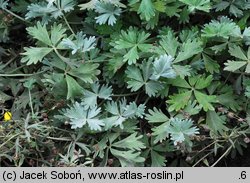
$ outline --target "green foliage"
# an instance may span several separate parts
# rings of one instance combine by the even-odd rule
[[[154,71],[152,76],[151,79],[156,80],[157,80],[161,77],[168,78],[172,78],[176,77],[176,76],[175,72],[171,66],[171,64],[173,60],[174,59],[170,56],[166,55],[163,55],[161,56],[157,59],[155,60],[153,64],[154,68]]]
[[[222,11],[228,9],[229,13],[235,16],[235,17],[239,17],[243,16],[243,12],[250,9],[250,3],[249,1],[241,0],[234,1],[232,2],[226,0],[224,1],[219,1],[218,4],[215,4],[215,11]]]
[[[82,52],[86,52],[91,50],[95,48],[96,44],[96,40],[93,36],[88,39],[88,38],[85,37],[87,36],[82,33],[84,32],[78,32],[76,36],[76,40],[72,40],[68,38],[62,40],[62,45],[67,48],[72,49],[72,54],[74,54],[79,51]]]
[[[162,88],[159,82],[150,79],[152,76],[154,79],[154,75],[155,71],[153,71],[152,65],[150,61],[146,62],[147,61],[143,62],[143,63],[140,68],[139,68],[135,66],[129,66],[127,70],[126,69],[126,74],[128,79],[127,84],[128,84],[128,88],[131,88],[131,91],[137,91],[142,87],[144,87],[146,93],[150,96],[155,96],[158,91]]]
[[[112,133],[107,136],[100,142],[98,143],[98,147],[99,147],[96,153],[97,153],[99,157],[103,158],[103,165],[104,167],[107,163],[107,158],[109,154],[110,153],[119,160],[120,164],[124,167],[128,166],[134,166],[138,163],[141,163],[146,160],[144,158],[140,156],[140,150],[146,147],[145,146],[140,140],[142,137],[140,134],[138,137],[136,133],[134,133],[121,140],[118,139],[119,135],[118,133]],[[108,147],[107,143],[111,144]],[[106,149],[106,152],[103,151]],[[102,157],[105,156],[104,158]]]
[[[243,70],[247,73],[250,73],[250,61],[249,63],[250,57],[250,50],[248,47],[248,51],[246,55],[239,46],[234,45],[234,46],[229,48],[229,52],[231,56],[235,57],[238,60],[236,61],[227,60],[229,61],[226,63],[225,64],[226,68],[225,66],[224,70],[235,72],[234,71],[238,70],[244,66],[246,66],[247,67]]]
[[[87,1],[67,0],[52,0],[32,1],[24,0],[8,1],[0,0],[0,135],[0,166],[82,166],[86,167],[109,166],[214,166],[226,156],[237,157],[237,153],[241,154],[249,141],[250,109],[249,103],[250,93],[250,52],[249,1],[241,0],[234,1],[222,0],[91,0]],[[6,114],[11,114],[11,117],[6,118]]]
[[[114,16],[120,16],[121,12],[121,9],[118,7],[117,7],[111,3],[102,2],[99,2],[95,3],[95,11],[100,14],[99,16],[95,18],[97,23],[101,25],[107,23],[112,26],[116,23],[116,17]]]
[[[35,64],[39,61],[41,62],[46,55],[47,55],[54,50],[53,49],[57,48],[58,46],[59,41],[65,36],[64,32],[67,30],[61,27],[63,26],[60,24],[58,25],[54,24],[51,28],[51,30],[50,35],[48,32],[46,28],[46,26],[42,26],[40,22],[39,23],[38,21],[37,26],[28,28],[27,30],[28,32],[31,36],[39,41],[44,44],[45,47],[34,47],[24,48],[26,52],[25,52],[21,54],[26,56],[20,61],[25,62],[27,62],[27,65]]]
[[[91,109],[86,109],[86,107],[76,102],[73,106],[61,112],[62,114],[68,118],[69,118],[71,126],[72,129],[81,128],[85,125],[88,124],[88,127],[92,130],[101,130],[101,126],[105,126],[104,125],[103,121],[97,118],[97,116],[101,111],[101,109],[95,107]]]
[[[191,77],[188,79],[188,83],[187,81],[180,78],[174,79],[176,80],[171,81],[172,85],[187,89],[185,90],[187,91],[181,93],[170,96],[170,100],[166,101],[170,104],[169,111],[177,110],[175,111],[177,111],[184,108],[188,103],[192,96],[196,97],[195,98],[205,111],[212,110],[214,110],[212,103],[218,102],[216,100],[216,96],[212,95],[208,95],[205,93],[198,91],[206,88],[211,84],[212,80],[212,76],[211,75],[207,77],[202,76],[196,77],[198,76]]]
[[[139,59],[141,54],[148,52],[150,48],[152,45],[147,43],[147,40],[150,35],[151,34],[145,33],[143,30],[142,32],[140,31],[136,28],[130,27],[127,32],[125,31],[121,31],[121,33],[117,41],[114,42],[114,48],[118,50],[125,50],[128,52],[123,56],[124,60],[124,61],[128,61],[129,65],[133,64],[134,63]],[[137,52],[140,51],[141,51],[141,53]]]
[[[63,16],[64,14],[74,10],[75,2],[74,0],[49,0],[45,2],[45,1],[30,4],[27,8],[28,12],[26,14],[25,18],[28,19],[41,18],[43,24],[47,24],[48,22]]]
[[[231,36],[235,37],[239,36],[239,32],[240,30],[238,26],[237,26],[235,22],[234,22],[230,19],[228,17],[222,16],[219,20],[219,21],[212,20],[210,23],[205,25],[203,30],[201,31],[203,32],[202,36],[209,38],[214,37],[220,37],[228,39]]]
[[[186,142],[187,143],[191,143],[190,138],[190,137],[196,135],[194,134],[199,134],[198,129],[194,127],[192,127],[193,123],[192,120],[181,120],[177,118],[172,118],[174,119],[170,119],[170,125],[168,131],[170,133],[171,139],[174,143],[174,145],[176,145],[180,143]]]
[[[210,0],[180,0],[182,3],[183,1],[183,3],[188,5],[188,9],[191,13],[192,12],[197,9],[197,10],[206,11],[204,12],[209,12],[209,11],[211,8],[211,4]]]
[[[145,106],[142,104],[141,103],[138,107],[135,102],[132,102],[128,104],[127,103],[125,99],[124,100],[117,102],[108,102],[105,107],[106,107],[107,112],[111,115],[109,117],[105,119],[106,124],[106,128],[110,128],[113,126],[119,126],[123,129],[124,128],[123,123],[124,122],[128,119],[139,117],[142,118],[144,114]]]
[[[91,108],[96,106],[97,104],[97,98],[108,100],[111,100],[112,90],[112,88],[107,86],[101,86],[97,83],[93,83],[91,86],[91,90],[93,91],[85,90],[84,93],[83,103],[86,107],[90,107]]]

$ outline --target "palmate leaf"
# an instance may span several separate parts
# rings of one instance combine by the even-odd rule
[[[217,134],[219,133],[221,134],[225,133],[223,132],[228,130],[228,128],[224,125],[226,124],[225,120],[224,120],[214,111],[207,111],[206,116],[206,123],[213,132]]]
[[[150,35],[151,34],[146,33],[143,31],[139,31],[138,29],[131,27],[126,31],[121,31],[118,41],[115,41],[114,48],[118,50],[128,50],[126,54],[123,56],[124,60],[124,61],[128,61],[129,66],[130,65],[134,63],[140,58],[139,51],[140,51],[143,53],[148,52],[152,45],[147,43],[147,40]]]
[[[220,66],[217,62],[207,55],[206,54],[202,54],[206,70],[207,71],[212,74],[215,73],[219,73],[219,70]]]
[[[100,86],[100,84],[96,82],[91,85],[91,91],[87,90],[84,90],[84,96],[82,100],[82,102],[88,109],[89,107],[91,108],[95,107],[97,104],[97,98],[108,100],[111,100],[112,90],[112,88],[105,85]]]
[[[170,120],[168,120],[168,121],[156,127],[152,128],[153,133],[152,134],[155,138],[153,142],[155,144],[159,142],[161,142],[167,138],[169,137],[169,130],[170,124]]]
[[[170,152],[171,150],[170,144],[168,141],[165,143],[155,144],[153,143],[154,139],[154,137],[148,138],[145,134],[142,139],[146,147],[147,148],[143,150],[142,155],[146,160],[150,157],[151,161],[151,167],[161,167],[166,166],[166,163],[167,161],[165,156],[166,152]]]
[[[209,86],[211,83],[213,79],[213,77],[214,76],[210,75],[207,77],[202,76],[194,77],[190,77],[189,79],[189,83],[193,86],[198,90],[203,89]]]
[[[168,121],[169,119],[161,110],[156,108],[155,106],[152,111],[151,109],[148,110],[149,114],[146,114],[146,119],[147,119],[149,123],[160,123]]]
[[[149,139],[145,134],[142,139],[146,147],[147,148],[143,150],[142,155],[146,160],[151,159],[151,167],[161,167],[166,166],[166,162],[167,162],[165,155],[166,153],[171,151],[170,143],[167,141],[166,143],[156,144],[153,143],[154,139],[154,137],[152,137]]]
[[[141,16],[141,17],[147,21],[148,21],[153,17],[155,16],[155,8],[152,2],[152,0],[141,0],[140,6],[139,7],[138,12]]]
[[[177,111],[185,107],[188,103],[188,101],[189,101],[192,94],[192,91],[188,91],[186,92],[177,94],[170,96],[168,101],[166,102],[170,104],[170,105],[168,109],[170,112],[175,110]]]
[[[168,78],[174,78],[176,77],[176,73],[175,72],[171,66],[171,64],[174,59],[172,56],[169,56],[165,54],[166,55],[162,55],[154,61],[153,66],[154,66],[154,70],[153,74],[150,78],[150,79],[157,80],[161,77]]]
[[[87,83],[95,83],[93,82],[97,80],[97,75],[101,74],[100,73],[100,70],[98,70],[99,65],[98,63],[84,62],[86,63],[82,64],[77,68],[75,68],[73,69],[68,72],[69,74],[78,78],[84,82]]]
[[[191,75],[190,71],[191,73],[191,66],[189,65],[181,66],[183,65],[172,65],[173,68],[177,76],[178,76],[182,79],[183,79],[187,76],[190,76]]]
[[[225,70],[234,72],[239,69],[245,66],[246,66],[245,71],[246,73],[250,73],[250,48],[249,46],[248,51],[246,55],[241,48],[238,46],[234,45],[231,47],[229,47],[229,51],[230,55],[235,57],[236,59],[237,57],[237,61],[233,61],[229,60],[225,64],[226,67],[223,69]]]
[[[109,133],[108,135],[104,136],[100,142],[98,142],[98,149],[96,149],[96,154],[100,157],[104,159],[105,159],[101,166],[105,166],[107,163],[107,157],[110,157],[109,152],[115,157],[119,160],[122,167],[135,166],[136,166],[136,163],[141,163],[145,161],[145,159],[141,156],[141,152],[145,147],[144,143],[141,141],[142,137],[142,135],[137,135],[137,133],[132,134],[127,137],[120,139],[121,134],[119,133]],[[108,147],[109,147],[108,151],[103,151]]]
[[[213,95],[209,95],[211,96],[205,94],[198,91],[194,91],[194,94],[197,100],[201,105],[205,111],[212,110],[214,110],[214,108],[212,104],[210,103],[216,103],[217,101],[217,100],[216,96]]]
[[[112,154],[113,155],[118,158],[120,162],[122,167],[131,167],[135,166],[136,163],[141,163],[145,161],[145,158],[141,157],[140,154],[142,153],[130,150],[121,151],[123,150],[117,150],[113,148],[111,148],[110,151]]]
[[[169,55],[173,56],[171,57],[176,57],[173,63],[177,63],[183,61],[184,61],[192,57],[197,54],[201,53],[203,50],[202,46],[202,42],[196,38],[196,32],[189,31],[183,31],[180,37],[182,42],[183,43],[178,42],[177,38],[175,38],[174,33],[170,28],[165,34],[160,36],[161,39],[159,43],[161,48]]]
[[[115,140],[111,139],[110,140],[111,146],[110,151],[112,154],[113,155],[118,158],[120,162],[122,167],[129,166],[135,166],[135,163],[144,162],[145,160],[144,158],[140,156],[141,152],[140,151],[146,147],[142,141],[141,140],[143,136],[141,135],[137,136],[137,133],[134,133],[129,136],[119,141],[115,142],[112,142]]]
[[[92,130],[98,130],[100,131],[102,126],[104,126],[103,120],[100,120],[97,116],[101,111],[101,109],[100,108],[96,108],[88,109],[86,110],[84,106],[83,106],[77,102],[76,101],[74,105],[60,112],[63,114],[63,115],[70,119],[71,128],[74,129],[78,128],[82,128],[84,125],[88,124],[89,128]]]
[[[181,48],[181,50],[178,54],[175,60],[174,59],[174,63],[180,62],[188,59],[197,54],[202,52],[203,50],[202,46],[202,42],[195,39],[193,40],[188,39],[186,42],[184,42]]]
[[[126,87],[131,88],[131,91],[136,91],[140,89],[140,88],[144,86],[145,88],[145,92],[150,96],[155,96],[158,91],[163,88],[162,87],[161,84],[157,81],[150,80],[151,75],[152,77],[153,72],[152,65],[150,61],[146,62],[143,62],[140,69],[135,66],[129,66],[126,71],[126,73],[128,80],[127,82],[128,86]]]
[[[200,133],[198,131],[198,128],[194,127],[192,127],[193,125],[193,121],[189,119],[184,119],[172,118],[170,121],[170,127],[168,128],[171,138],[171,139],[174,143],[174,145],[178,145],[176,144],[186,142],[189,143],[190,141],[190,137],[195,135]]]
[[[194,102],[190,101],[189,101],[187,105],[183,110],[184,111],[189,115],[195,115],[199,113],[201,111],[202,107],[199,103],[198,105],[196,100],[192,101]]]
[[[98,3],[100,1],[105,3],[109,3],[118,7],[125,8],[127,7],[119,1],[122,1],[120,0],[91,0],[87,3],[84,3],[77,6],[79,6],[81,10],[85,10],[85,9],[89,10],[93,10],[95,7],[96,3]]]
[[[27,65],[36,64],[39,62],[41,62],[46,55],[50,53],[53,49],[52,48],[44,47],[32,47],[28,48],[26,47],[24,48],[25,52],[20,55],[24,55],[24,56],[21,60],[21,62],[26,62]]]
[[[139,140],[142,138],[142,135],[137,136],[137,133],[134,133],[129,136],[119,141],[112,144],[112,147],[123,148],[129,149],[132,150],[139,150],[145,148],[145,147],[144,143]]]
[[[101,2],[96,2],[94,6],[94,10],[101,15],[95,17],[97,23],[101,25],[107,23],[112,26],[116,23],[116,16],[120,16],[121,12],[121,10],[120,8],[116,6],[111,3]]]
[[[165,167],[166,165],[166,160],[164,156],[159,154],[157,151],[152,150],[151,153],[151,160],[152,162],[151,167]]]
[[[235,37],[239,37],[240,35],[240,30],[239,26],[238,26],[230,19],[224,16],[223,16],[218,20],[220,21],[212,20],[208,25],[207,23],[202,31],[203,32],[202,35],[204,37],[210,38],[213,37],[221,37],[227,39],[231,36]]]
[[[197,10],[206,11],[204,12],[209,12],[209,11],[211,8],[211,4],[210,0],[179,0],[185,4],[189,5],[188,6],[189,11],[192,12],[197,9]]]
[[[169,32],[165,35],[162,35],[161,38],[160,42],[159,42],[161,46],[166,52],[167,54],[173,56],[171,57],[175,57],[176,56],[177,48],[179,47],[179,43],[175,37],[173,31],[167,31]]]
[[[28,12],[26,14],[26,19],[42,18],[42,22],[43,24],[47,24],[49,22],[54,18],[56,19],[62,16],[63,16],[63,14],[71,11],[74,10],[75,2],[74,0],[52,0],[47,2],[39,2],[30,4],[27,8]]]
[[[77,51],[83,52],[86,52],[91,50],[95,48],[96,44],[96,38],[93,36],[87,38],[85,34],[82,33],[84,32],[78,32],[75,37],[75,40],[72,40],[68,38],[62,40],[62,44],[64,47],[72,50],[72,54],[74,55]]]
[[[54,50],[54,47],[57,47],[58,44],[65,35],[64,32],[65,34],[66,29],[63,28],[61,24],[57,25],[58,24],[53,24],[53,26],[51,26],[51,32],[49,33],[46,27],[39,22],[38,21],[36,26],[27,28],[28,33],[34,38],[41,42],[42,43],[48,47],[26,47],[24,48],[25,52],[20,54],[25,56],[21,59],[21,62],[28,62],[26,63],[27,65],[36,64],[42,61],[44,57]]]
[[[224,1],[226,0],[218,2],[214,6],[216,11],[222,11],[228,8],[229,9],[229,13],[235,16],[236,17],[241,17],[243,15],[243,11],[245,10],[249,10],[250,6],[250,2],[249,1],[241,0],[231,2],[229,1]]]
[[[190,77],[188,78],[188,82],[185,80],[178,77],[169,82],[171,83],[171,84],[178,87],[185,88],[186,91],[178,94],[175,94],[169,97],[169,100],[167,100],[167,103],[171,104],[168,109],[170,111],[176,110],[177,111],[184,108],[188,103],[190,98],[194,95],[198,102],[202,107],[205,111],[210,110],[214,110],[214,109],[211,103],[216,103],[217,99],[215,95],[208,95],[202,92],[198,91],[207,88],[211,83],[213,79],[212,75],[206,77],[199,75],[198,76]]]
[[[247,62],[243,61],[232,61],[228,60],[226,64],[225,62],[225,66],[224,70],[229,71],[235,72],[236,71],[241,68],[247,64]],[[250,72],[249,70],[248,74]]]
[[[4,9],[7,8],[8,4],[8,0],[0,0],[0,8]]]
[[[47,30],[45,25],[41,25],[41,22],[37,22],[37,25],[36,26],[27,28],[28,33],[34,38],[42,42],[47,45],[51,46],[52,45],[51,40],[49,36],[49,34]]]
[[[106,126],[104,127],[107,129],[109,129],[114,126],[120,126],[123,130],[123,122],[124,122],[128,119],[132,119],[138,117],[143,117],[145,108],[145,105],[141,104],[138,107],[135,102],[130,102],[132,103],[127,104],[127,101],[124,99],[118,102],[110,101],[112,102],[107,102],[107,104],[105,106],[107,112],[111,114],[111,117],[106,118],[105,121]]]
[[[225,106],[225,108],[229,108],[236,112],[236,111],[240,110],[241,102],[238,98],[238,95],[235,95],[235,91],[234,91],[233,87],[225,84],[224,84],[217,85],[218,89],[216,90],[217,98],[219,103]],[[244,86],[244,81],[243,84]]]
[[[28,33],[34,38],[38,40],[48,46],[54,46],[56,47],[58,43],[62,38],[66,36],[65,31],[66,33],[66,29],[62,27],[62,24],[53,24],[53,26],[51,26],[51,33],[49,33],[45,25],[43,25],[39,22],[38,21],[36,26],[27,28]]]

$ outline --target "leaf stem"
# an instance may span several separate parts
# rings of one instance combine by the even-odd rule
[[[71,66],[75,66],[77,65],[68,61],[69,59],[66,58],[61,55],[55,47],[53,48],[57,56],[64,62],[68,65]]]
[[[35,116],[33,107],[32,103],[32,99],[30,89],[28,89],[29,99],[30,106],[32,115],[32,118],[36,117]]]
[[[219,159],[212,165],[210,166],[213,167],[217,164],[218,164],[218,163],[222,158],[226,156],[228,152],[232,149],[233,145],[233,144],[226,150],[228,151],[225,151]]]
[[[4,142],[0,145],[0,149],[11,140],[17,136],[18,136],[22,133],[17,133],[19,134],[14,135],[8,139],[8,140]]]
[[[48,69],[46,70],[31,74],[1,74],[0,72],[0,76],[3,77],[20,77],[25,76],[23,77],[31,76],[43,73],[47,71],[48,71]]]
[[[5,8],[3,8],[3,10],[15,17],[20,20],[27,23],[31,23],[18,15],[9,10]]]
[[[193,165],[192,167],[195,167],[197,165],[208,156],[214,152],[212,151],[206,154]]]
[[[48,139],[60,141],[66,141],[71,142],[74,140],[67,138],[59,138],[53,137],[47,136],[49,137],[45,137]]]
[[[135,92],[137,93],[133,93],[121,94],[113,94],[112,97],[117,97],[130,96],[136,95],[142,92]]]
[[[63,17],[65,22],[69,29],[72,33],[75,37],[76,36],[75,32],[74,32],[69,23],[64,14],[63,13]]]

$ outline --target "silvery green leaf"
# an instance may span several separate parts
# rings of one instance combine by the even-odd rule
[[[170,125],[168,128],[168,132],[170,133],[171,139],[174,143],[174,145],[177,145],[178,143],[182,143],[185,141],[190,141],[190,137],[196,135],[194,134],[199,134],[198,130],[199,129],[195,127],[191,127],[193,126],[193,122],[191,119],[187,119],[171,118],[170,121]]]
[[[105,119],[106,123],[104,124],[110,124],[108,125],[109,127],[114,126],[120,126],[120,128],[124,128],[123,127],[122,123],[127,119],[129,119],[137,117],[143,117],[145,108],[145,106],[144,104],[140,104],[138,107],[135,102],[132,102],[127,105],[127,103],[126,99],[123,99],[122,101],[116,102],[113,101],[109,102],[105,105],[107,112],[111,114],[111,117],[107,117],[109,118]],[[107,126],[106,127],[107,129]]]
[[[0,8],[4,9],[7,8],[8,4],[8,0],[0,0]]]
[[[56,0],[58,1],[52,0],[47,0],[47,2],[39,2],[30,4],[27,9],[28,11],[25,16],[27,20],[28,19],[31,19],[40,17],[41,19],[42,17],[42,24],[46,24],[52,20],[53,18],[56,19],[63,16],[63,14],[71,11],[74,10],[75,2],[74,0]]]
[[[106,100],[111,100],[112,90],[112,88],[105,85],[100,86],[100,84],[98,83],[93,83],[91,86],[91,91],[87,90],[84,91],[83,104],[88,108],[92,108],[97,105],[97,98],[103,99]]]
[[[120,16],[121,12],[121,9],[118,7],[110,3],[101,2],[97,2],[96,4],[95,2],[95,11],[100,14],[98,17],[95,17],[97,23],[101,25],[107,23],[112,26],[116,23],[116,16]]]
[[[160,91],[162,88],[162,86],[160,82],[158,81],[150,80],[151,75],[153,74],[153,70],[151,62],[149,60],[148,62],[144,61],[141,65],[141,67],[139,68],[135,66],[129,66],[126,71],[125,70],[128,80],[127,82],[128,86],[126,87],[131,88],[131,91],[136,91],[143,87],[144,87],[146,93],[151,97],[151,96],[155,96],[159,90]]]
[[[157,80],[161,77],[168,78],[175,78],[176,76],[176,74],[174,70],[171,65],[174,58],[172,56],[165,54],[166,55],[162,55],[154,61],[153,66],[154,66],[154,70],[153,74],[150,79]]]
[[[104,126],[103,120],[99,119],[97,116],[101,111],[101,109],[96,107],[91,109],[87,109],[82,105],[79,103],[77,102],[62,112],[61,113],[65,116],[69,118],[71,126],[72,129],[81,128],[85,125],[88,124],[89,128],[92,130],[101,130],[101,127]]]
[[[91,51],[90,50],[95,48],[96,44],[96,38],[93,36],[87,38],[85,34],[82,33],[84,32],[78,32],[75,39],[73,40],[72,40],[69,38],[63,39],[62,44],[65,47],[69,49],[72,49],[72,54],[74,54],[78,51],[83,52]]]
[[[240,35],[240,29],[238,25],[232,20],[225,16],[223,16],[218,20],[220,21],[212,20],[209,24],[205,24],[205,25],[202,31],[203,34],[201,35],[204,37],[210,38],[213,37],[221,37],[227,39],[231,36],[234,37],[239,37]]]

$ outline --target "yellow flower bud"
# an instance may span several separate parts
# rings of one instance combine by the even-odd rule
[[[12,116],[11,112],[8,111],[4,113],[4,121],[8,121],[11,120]]]

